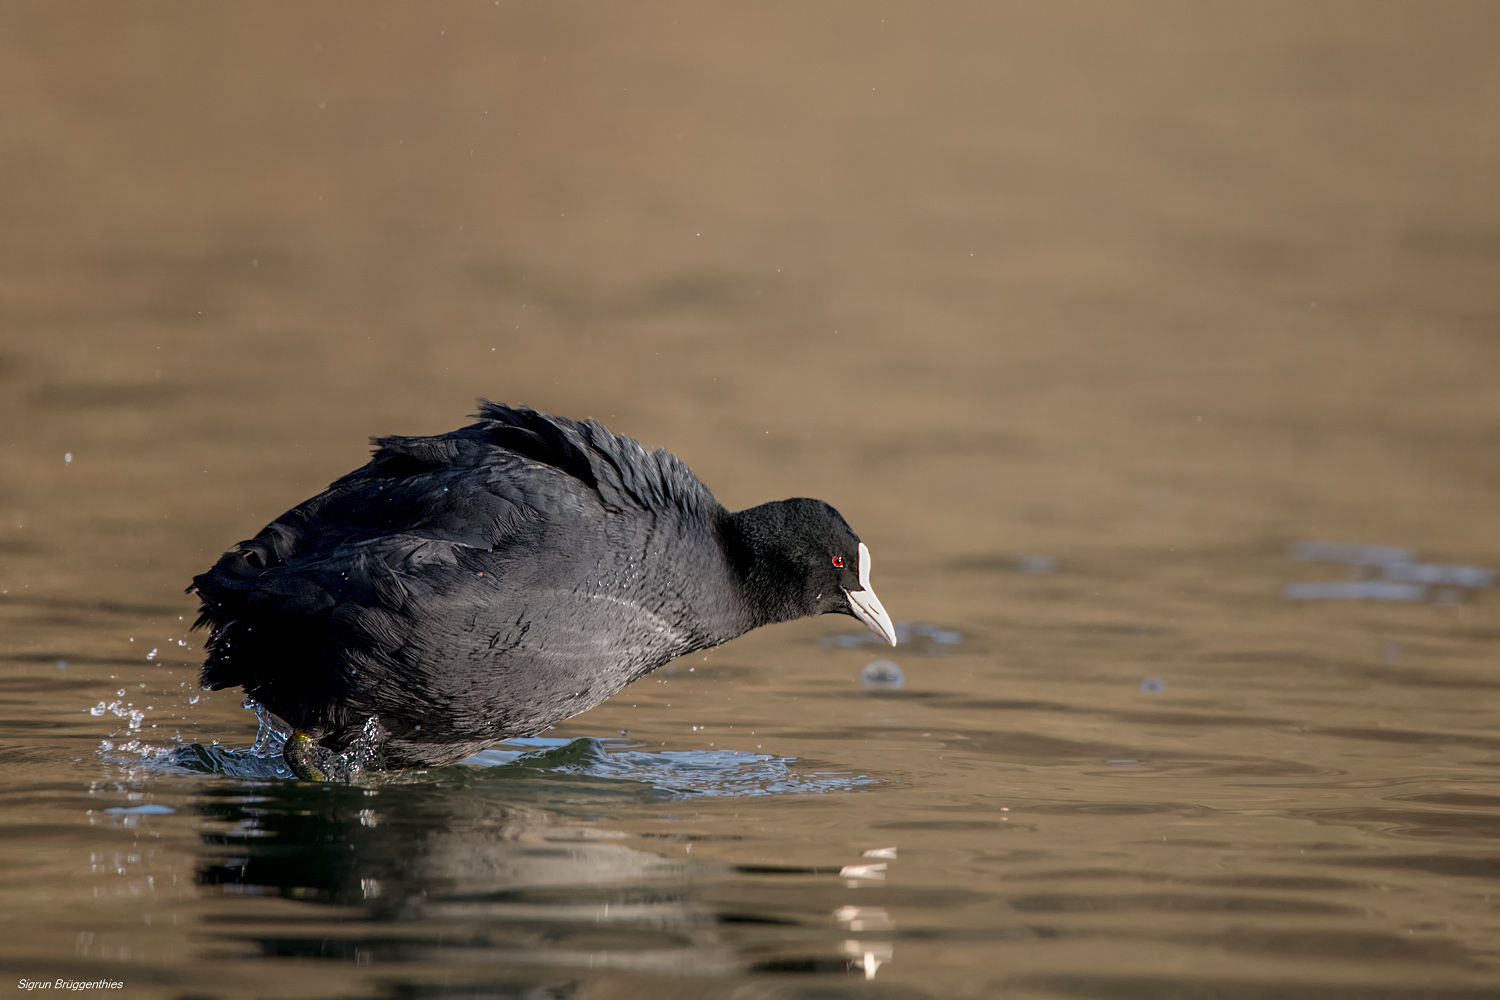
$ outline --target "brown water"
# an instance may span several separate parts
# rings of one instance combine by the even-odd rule
[[[17,981],[113,978],[127,997],[526,998],[1465,998],[1500,996],[1500,627],[1490,569],[1500,567],[1500,7],[1486,3],[544,5],[6,4],[0,7],[0,758],[0,973]],[[479,395],[585,417],[678,453],[734,508],[794,494],[829,499],[872,547],[878,593],[910,638],[894,651],[860,643],[849,619],[781,625],[664,670],[533,744],[490,753],[476,765],[340,788],[254,776],[254,720],[232,692],[199,694],[187,580],[238,539],[364,460],[366,435],[458,427]],[[1318,600],[1288,585],[1356,580],[1387,585]],[[899,690],[860,680],[875,659],[900,665]],[[1402,553],[1300,549],[1306,541],[1402,547]]]

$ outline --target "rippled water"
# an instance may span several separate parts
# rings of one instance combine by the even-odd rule
[[[251,6],[0,8],[0,764],[0,967],[12,982],[112,979],[128,997],[1144,998],[1456,1000],[1500,995],[1500,630],[1494,572],[1500,568],[1500,66],[1492,52],[1500,15],[1482,4],[769,7]],[[674,663],[556,730],[449,767],[325,785],[289,780],[236,692],[196,689],[202,638],[183,587],[224,549],[363,460],[366,436],[457,427],[478,394],[585,417],[681,454],[729,506],[813,494],[841,509],[875,554],[874,582],[902,632],[894,651],[843,618],[778,626]]]

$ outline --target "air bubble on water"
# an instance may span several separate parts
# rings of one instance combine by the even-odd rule
[[[1057,564],[1056,558],[1050,555],[1032,554],[1018,557],[1017,566],[1020,572],[1028,574],[1049,574],[1055,571]]]
[[[904,673],[894,661],[879,659],[871,662],[864,667],[860,674],[861,683],[869,690],[898,690],[904,686]]]

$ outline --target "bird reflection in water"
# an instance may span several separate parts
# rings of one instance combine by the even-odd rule
[[[628,971],[649,975],[737,977],[756,973],[830,973],[870,978],[893,957],[890,942],[854,937],[892,930],[890,918],[881,907],[844,906],[801,917],[723,901],[724,879],[764,879],[783,884],[790,873],[832,883],[839,870],[779,868],[775,873],[653,853],[627,844],[628,834],[580,823],[529,802],[525,782],[486,782],[478,769],[451,768],[409,780],[353,785],[282,781],[238,781],[212,788],[200,800],[207,853],[198,866],[197,882],[225,894],[280,897],[323,909],[319,912],[259,911],[252,921],[240,908],[210,916],[217,940],[266,960],[323,959],[364,965],[394,963],[419,978],[422,966],[481,965],[489,981],[501,966]],[[783,952],[788,926],[826,924],[825,953],[808,956],[805,936],[795,955]],[[767,899],[760,885],[751,899]]]

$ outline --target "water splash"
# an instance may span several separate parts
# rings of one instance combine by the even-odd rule
[[[107,711],[127,721],[129,732],[139,732],[143,725],[145,716],[144,711],[134,708],[132,704],[120,699],[106,703],[102,700],[88,710],[89,714],[96,717],[102,717]]]
[[[258,722],[258,732],[249,752],[258,758],[280,758],[287,739],[291,736],[291,730],[283,724],[270,711],[250,697],[245,697],[241,707],[255,711]]]
[[[253,778],[293,778],[291,770],[280,757],[259,757],[246,748],[236,748],[192,743],[162,750],[152,758],[144,762],[142,769],[147,770],[159,769],[165,772],[186,770],[194,773]]]
[[[377,716],[368,717],[360,735],[342,755],[349,761],[352,774],[384,771],[383,745],[389,734],[380,723]]]
[[[152,746],[136,740],[120,745],[106,739],[100,746],[100,754],[116,763],[128,766],[134,770],[186,770],[198,773],[257,778],[292,777],[292,772],[282,759],[282,752],[291,731],[285,724],[252,698],[246,697],[241,706],[254,712],[258,721],[258,729],[253,744],[247,748],[224,747],[217,744],[186,743],[168,747]],[[89,710],[92,714],[101,715],[111,707],[100,704]],[[199,697],[195,695],[188,701],[195,704]],[[127,753],[135,755],[128,758],[122,755]]]

